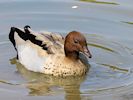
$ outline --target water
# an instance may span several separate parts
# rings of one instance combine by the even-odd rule
[[[105,0],[107,1],[99,0],[80,0],[82,1],[74,0],[37,0],[39,1],[31,0],[0,0],[0,19],[1,17],[0,26],[0,69],[0,97],[5,100],[37,100],[35,99],[42,100],[46,99],[51,100],[95,100],[132,100],[133,84],[133,44],[132,46],[133,41],[132,36],[133,38],[133,21],[132,17],[133,5],[132,7],[133,1],[131,0]],[[17,55],[12,45],[8,39],[8,34],[11,26],[22,27],[28,24],[34,30],[38,31],[43,30],[65,34],[73,30],[81,31],[86,36],[88,43],[89,48],[92,53],[93,57],[89,62],[91,67],[89,71],[86,76],[73,78],[75,77],[63,78],[57,78],[50,76],[31,72],[27,70],[19,63],[13,58]]]

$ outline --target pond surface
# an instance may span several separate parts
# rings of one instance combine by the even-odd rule
[[[0,98],[4,100],[55,100],[132,100],[133,96],[133,32],[133,1],[131,0],[72,0],[33,0],[0,0],[0,39],[0,90]],[[88,42],[88,46],[93,56],[89,61],[91,67],[89,71],[86,76],[81,77],[77,77],[59,78],[46,75],[38,73],[31,72],[27,70],[15,59],[16,53],[12,45],[8,39],[8,34],[11,26],[23,27],[27,24],[31,26],[33,30],[39,31],[43,30],[60,33],[65,35],[69,32],[73,30],[79,31],[83,33],[86,37]]]

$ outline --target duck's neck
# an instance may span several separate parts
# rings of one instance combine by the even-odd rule
[[[78,54],[77,52],[68,52],[64,54],[66,55],[65,56],[70,59],[74,61],[77,61],[79,59]]]

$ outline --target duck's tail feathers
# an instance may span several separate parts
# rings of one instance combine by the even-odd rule
[[[14,37],[15,27],[11,27],[9,35],[9,39],[12,43],[15,48],[16,48],[16,45]]]
[[[18,36],[17,40],[18,38],[18,40],[21,39],[25,41],[29,40],[30,41],[35,44],[42,47],[44,50],[47,50],[46,44],[43,43],[43,41],[36,38],[37,37],[37,33],[33,32],[30,28],[30,26],[26,25],[24,28],[24,30],[14,27],[11,27],[9,35],[10,42],[11,41],[15,48],[16,50],[16,43],[17,41],[15,39],[15,34],[19,35]]]

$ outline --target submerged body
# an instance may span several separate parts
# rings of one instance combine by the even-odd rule
[[[73,42],[72,45],[69,43],[72,37],[66,36],[65,40],[61,35],[48,32],[44,32],[39,34],[35,32],[32,31],[29,26],[25,26],[24,30],[17,28],[12,27],[10,32],[9,37],[10,40],[13,44],[17,52],[18,59],[20,62],[22,64],[29,70],[31,71],[38,72],[55,76],[79,76],[83,75],[88,71],[88,67],[89,65],[82,62],[83,61],[79,59],[79,52],[84,52],[83,50],[80,46],[79,49],[77,44],[77,47],[73,45],[76,44],[74,43],[80,42],[76,37],[76,42]],[[85,48],[86,44],[82,43],[82,44],[86,51],[89,48]],[[74,33],[77,31],[74,31],[69,34],[81,34],[79,33]],[[88,52],[84,51],[91,57],[91,54],[87,51]],[[68,41],[67,39],[68,37]]]

